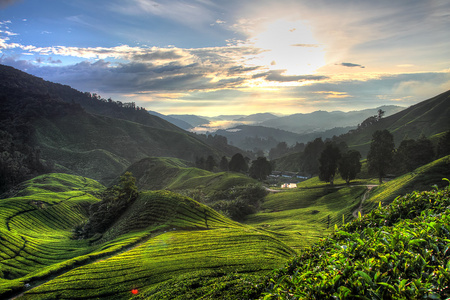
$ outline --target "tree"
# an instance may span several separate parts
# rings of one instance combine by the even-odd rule
[[[212,155],[209,155],[206,160],[205,163],[205,169],[209,171],[213,171],[215,169],[213,168],[217,166],[217,164],[215,160]]]
[[[242,154],[240,153],[236,153],[231,159],[229,163],[229,170],[235,172],[245,172],[248,170],[248,166],[246,161]]]
[[[104,193],[101,195],[102,201],[92,204],[89,209],[89,218],[86,224],[77,226],[75,229],[75,238],[87,238],[92,236],[96,233],[103,233],[115,222],[131,203],[135,201],[138,197],[139,193],[135,184],[136,180],[130,172],[125,172],[120,178],[118,184],[106,189]]]
[[[382,178],[386,173],[393,158],[394,150],[395,146],[393,136],[389,131],[385,129],[386,130],[378,130],[373,134],[369,152],[367,158],[369,165],[369,172],[378,174],[379,182],[382,183]]]
[[[320,155],[325,148],[325,144],[321,138],[316,138],[313,142],[309,142],[306,146],[301,159],[301,170],[306,173],[312,175],[319,173],[319,162],[318,160]]]
[[[255,160],[253,160],[250,168],[249,171],[251,177],[260,180],[265,180],[267,177],[272,171],[272,167],[270,162],[264,157],[259,157]]]
[[[440,158],[450,154],[450,131],[447,131],[439,140],[437,147],[437,157]]]
[[[434,159],[434,150],[432,142],[428,138],[422,137],[416,141],[411,139],[403,140],[397,150],[394,156],[394,161],[398,169],[402,172],[410,172],[417,168],[430,162]]]
[[[349,184],[351,180],[355,179],[357,174],[361,171],[361,161],[360,163],[361,156],[360,152],[355,150],[349,150],[347,153],[343,154],[338,164],[340,176],[347,182],[345,183]]]
[[[322,152],[319,159],[319,179],[323,181],[329,182],[332,186],[337,169],[339,160],[341,156],[340,151],[338,147],[332,143],[327,143],[324,150]]]
[[[229,164],[228,160],[224,155],[221,159],[220,164],[219,162],[219,167],[221,171],[228,171],[228,164]]]

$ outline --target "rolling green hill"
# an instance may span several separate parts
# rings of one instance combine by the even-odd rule
[[[198,156],[213,155],[218,158],[220,152],[182,131],[174,131],[150,127],[128,121],[79,112],[81,113],[55,118],[40,118],[33,122],[36,133],[36,140],[41,149],[41,157],[46,160],[55,162],[58,170],[69,172],[107,182],[116,177],[133,163],[149,156],[171,156],[193,161]]]
[[[403,139],[417,139],[422,135],[429,137],[450,130],[450,91],[448,91],[429,99],[421,102],[395,114],[384,118],[372,125],[362,129],[350,132],[340,137],[344,141],[352,148],[358,150],[365,157],[370,147],[370,143],[372,138],[372,134],[377,130],[388,129],[393,135],[397,147]]]
[[[87,240],[71,240],[73,227],[86,219],[89,205],[99,200],[95,196],[105,188],[93,180],[66,174],[50,174],[40,176],[22,184],[15,196],[0,201],[0,298],[7,298],[21,293],[17,299],[82,298],[101,298],[116,299],[133,298],[132,289],[136,289],[140,296],[151,299],[198,297],[208,295],[214,299],[246,298],[257,290],[252,281],[280,266],[295,252],[273,234],[231,221],[208,207],[189,198],[167,191],[145,191],[104,234]]]
[[[140,190],[154,190],[165,189],[174,191],[185,190],[202,190],[202,192],[207,194],[219,191],[226,190],[235,186],[242,186],[258,182],[245,175],[240,173],[223,172],[215,173],[193,167],[190,162],[174,158],[166,157],[147,157],[130,166],[127,171],[131,172],[136,179],[136,184]]]
[[[397,197],[413,191],[423,191],[431,189],[434,185],[441,187],[445,185],[445,182],[441,178],[450,178],[450,156],[447,156],[415,169],[413,172],[408,173],[387,182],[371,191],[370,195],[364,204],[364,211],[368,212],[377,206],[380,201],[384,204],[390,203]]]

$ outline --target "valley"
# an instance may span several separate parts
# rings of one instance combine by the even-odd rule
[[[102,98],[98,94],[82,93],[67,86],[52,83],[8,67],[0,66],[2,112],[0,127],[0,297],[6,299],[262,299],[329,298],[350,299],[362,295],[367,298],[394,299],[425,297],[444,299],[450,295],[448,286],[449,254],[448,199],[450,171],[449,122],[450,90],[408,108],[393,107],[388,117],[374,110],[341,114],[337,112],[283,117],[267,114],[233,116],[235,121],[258,122],[258,126],[244,125],[207,135],[185,131],[176,124],[205,121],[196,116],[159,116],[135,105]],[[390,160],[377,170],[374,146],[377,135],[384,134]],[[299,117],[312,126],[307,133],[286,131]],[[349,126],[336,120],[353,122],[353,127],[337,129],[330,124]],[[317,128],[328,130],[330,137],[322,137]],[[318,115],[325,115],[328,123],[319,124]],[[281,188],[281,183],[291,183],[293,188]],[[353,155],[357,162],[343,161]],[[266,146],[257,148],[257,141]],[[248,146],[239,148],[247,140]]]

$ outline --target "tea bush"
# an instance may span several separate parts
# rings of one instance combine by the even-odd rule
[[[270,291],[266,293],[264,299],[351,299],[355,298],[368,299],[418,299],[422,298],[447,299],[450,295],[450,210],[449,187],[443,189],[424,192],[416,192],[397,198],[388,207],[380,207],[337,230],[330,236],[302,253],[273,275],[266,283]]]

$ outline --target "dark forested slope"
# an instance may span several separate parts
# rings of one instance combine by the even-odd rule
[[[123,103],[116,101],[102,99],[98,96],[79,92],[67,86],[52,83],[12,68],[0,65],[0,193],[9,187],[23,180],[48,171],[61,171],[89,177],[105,182],[117,176],[131,164],[147,156],[171,156],[193,161],[198,157],[212,155],[217,159],[226,154],[172,124],[148,113],[145,109],[136,107],[134,103]]]

